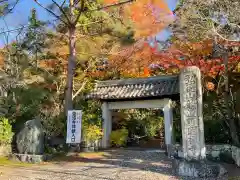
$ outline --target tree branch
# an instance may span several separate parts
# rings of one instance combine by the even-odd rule
[[[126,1],[115,3],[105,6],[98,8],[97,10],[107,9],[111,7],[119,6],[130,3],[135,1],[137,0],[128,0]]]
[[[74,25],[76,25],[84,9],[84,2],[86,1],[82,0],[81,1],[81,6],[79,11],[78,9],[78,14],[74,22]]]
[[[0,32],[0,35],[6,33],[17,32],[15,31],[21,30],[29,27],[27,26],[21,26],[21,27],[14,29],[12,29],[5,31]]]
[[[84,81],[80,88],[79,89],[75,94],[73,94],[72,100],[82,91],[87,83],[87,81]]]
[[[61,7],[62,9],[65,4],[66,0],[64,0],[62,4],[61,3]]]
[[[52,15],[64,23],[64,24],[68,25],[70,25],[66,22],[59,16],[49,9],[43,6],[38,0],[34,0],[35,2],[36,3],[42,8],[44,9]]]
[[[100,20],[96,21],[84,24],[79,24],[75,26],[77,27],[86,26],[98,23],[105,21],[103,20]]]
[[[126,0],[128,1],[124,1],[111,4],[97,8],[90,10],[86,10],[86,12],[88,12],[100,10],[107,9],[112,7],[119,6],[130,3],[135,1],[137,0]]]
[[[218,33],[217,29],[216,28],[212,22],[212,24],[213,32],[222,39],[228,42],[228,41],[235,42],[240,42],[239,40],[233,40],[229,39]]]
[[[54,0],[51,1],[59,8],[59,9],[64,16],[67,20],[70,25],[71,22],[68,16],[64,10],[62,6],[63,4],[61,6]],[[64,0],[64,2],[65,2],[65,1]]]
[[[9,1],[7,0],[0,0],[0,3],[3,3]]]
[[[4,33],[9,33],[16,32],[16,31],[25,29],[29,27],[29,25],[21,25],[21,26],[14,29],[9,29],[5,31],[1,31],[0,34],[0,35]],[[53,21],[57,21],[59,19],[53,19],[55,20],[51,20]]]
[[[13,8],[11,8],[5,13],[3,14],[7,14],[11,13],[16,6],[19,2],[21,0],[16,0],[16,1],[12,7]],[[1,1],[0,3],[2,3]],[[3,2],[4,2],[4,1],[3,0]]]

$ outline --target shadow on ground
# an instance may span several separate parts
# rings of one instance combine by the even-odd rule
[[[109,150],[105,151],[99,155],[99,156],[93,153],[89,153],[89,156],[81,156],[78,154],[72,154],[65,156],[61,156],[53,159],[51,162],[52,163],[60,165],[64,165],[74,163],[80,162],[83,163],[96,163],[106,165],[110,165],[114,167],[123,167],[130,168],[133,170],[143,170],[148,171],[155,172],[167,175],[171,175],[173,174],[172,169],[172,164],[171,160],[166,157],[164,153],[160,152],[155,152],[151,151],[151,152],[146,151],[132,150],[121,149],[118,149],[114,150]]]
[[[95,163],[105,165],[110,165],[114,167],[118,167],[129,168],[133,170],[140,170],[149,171],[166,175],[173,176],[172,160],[167,157],[164,152],[144,151],[140,150],[120,149],[109,150],[105,151],[99,155],[93,153],[86,156],[81,156],[78,154],[73,154],[66,156],[58,157],[53,159],[52,163],[60,165],[64,165],[74,163]],[[230,177],[238,177],[240,180],[240,168],[235,165],[231,164],[227,164],[221,163],[227,170]],[[98,167],[93,167],[96,168]]]

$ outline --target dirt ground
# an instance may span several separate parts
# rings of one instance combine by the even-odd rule
[[[55,159],[50,162],[42,164],[29,166],[18,166],[12,165],[4,166],[0,166],[0,180],[86,180],[113,180],[117,179],[122,180],[161,180],[182,179],[173,175],[172,161],[166,157],[164,153],[160,152],[155,152],[131,150],[113,150],[102,153],[93,153],[73,155],[73,154]],[[231,165],[223,164],[229,173],[229,179],[240,179],[240,169],[235,165]]]

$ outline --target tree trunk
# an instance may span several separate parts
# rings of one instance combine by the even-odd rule
[[[234,116],[233,118],[232,113],[230,105],[230,100],[229,85],[228,68],[228,52],[224,53],[223,59],[225,67],[224,75],[225,77],[224,83],[225,87],[224,94],[224,100],[226,107],[227,112],[227,116],[226,119],[229,123],[230,132],[233,144],[235,145],[239,145],[239,139],[237,131]]]
[[[67,79],[65,95],[65,106],[66,116],[69,110],[73,109],[73,102],[72,98],[73,86],[73,82],[74,74],[76,63],[76,48],[75,50],[76,43],[75,32],[76,28],[77,27],[73,26],[69,28],[69,55],[68,64],[67,75]]]

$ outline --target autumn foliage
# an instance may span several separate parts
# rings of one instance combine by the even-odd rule
[[[124,11],[125,18],[129,16],[133,23],[133,28],[135,32],[135,37],[138,42],[130,46],[120,47],[115,54],[109,56],[109,68],[119,71],[122,76],[129,77],[144,77],[153,75],[152,70],[157,67],[159,71],[163,71],[163,73],[172,74],[178,73],[183,68],[187,66],[198,66],[203,74],[213,78],[224,71],[223,59],[221,57],[213,58],[213,39],[207,39],[201,42],[191,42],[179,40],[174,40],[167,50],[159,50],[159,42],[155,41],[154,46],[150,46],[148,38],[155,36],[173,22],[174,16],[167,4],[164,0],[139,0],[125,4]],[[229,69],[233,70],[240,60],[239,55],[233,55],[228,58]],[[117,0],[105,0],[105,4],[117,3]],[[229,44],[229,42],[220,42],[227,46],[235,46],[238,44]]]
[[[124,9],[123,18],[130,18],[133,23],[134,28],[135,32],[135,38],[140,38],[147,37],[155,35],[165,28],[172,22],[173,22],[174,18],[172,11],[169,8],[165,0],[138,0],[126,4],[123,9]],[[104,0],[105,4],[107,4],[107,5],[116,3],[121,1],[113,0]]]
[[[218,75],[224,73],[224,65],[222,57],[220,56],[216,58],[213,57],[213,41],[209,39],[204,41],[195,43],[185,42],[179,42],[177,41],[170,46],[167,50],[159,50],[157,41],[154,46],[150,46],[148,42],[141,42],[137,43],[132,46],[128,46],[120,50],[117,54],[109,56],[108,67],[111,70],[117,71],[124,77],[146,77],[154,75],[156,69],[159,75],[160,70],[164,74],[175,74],[179,73],[181,69],[187,66],[195,66],[199,67],[202,73],[205,77],[209,77],[214,78]],[[234,71],[240,61],[240,55],[232,55],[228,57],[228,67],[230,71]],[[104,70],[100,73],[104,76]],[[212,86],[208,88],[212,89]]]
[[[131,15],[132,16],[130,16],[134,23],[134,25],[136,32],[135,36],[138,37],[146,37],[150,36],[155,35],[165,28],[173,21],[174,17],[171,11],[168,7],[168,6],[164,0],[139,0],[141,1],[137,1],[131,5],[129,5],[129,11]]]

